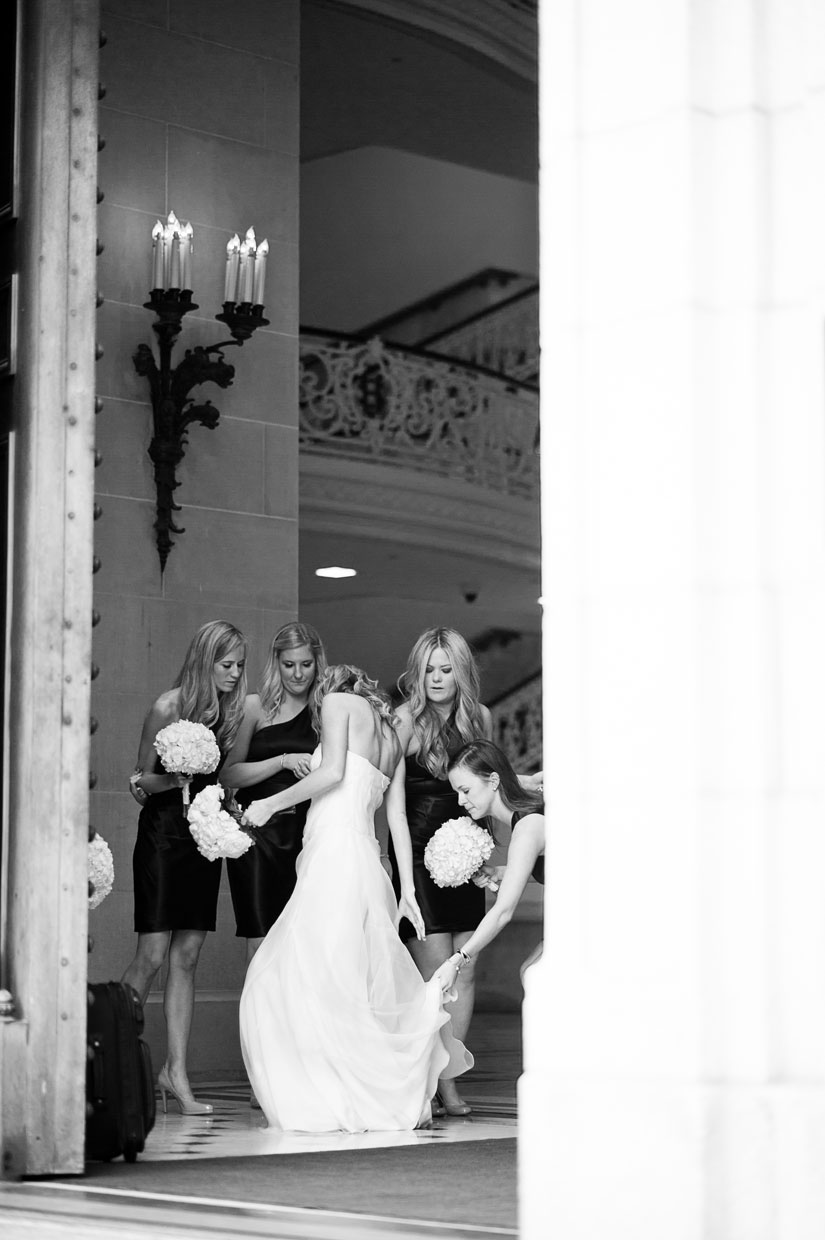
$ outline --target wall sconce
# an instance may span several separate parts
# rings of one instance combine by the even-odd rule
[[[178,485],[177,468],[183,459],[189,425],[197,422],[212,430],[218,425],[220,412],[208,399],[197,405],[190,393],[195,386],[211,381],[224,389],[233,383],[234,367],[223,359],[223,348],[245,343],[258,327],[269,325],[262,312],[268,245],[266,239],[257,246],[253,229],[249,228],[242,243],[236,233],[228,244],[223,309],[215,318],[227,326],[232,338],[217,344],[191,348],[173,369],[171,354],[185,314],[200,308],[192,301],[193,229],[170,213],[166,225],[159,220],[152,230],[152,287],[146,307],[157,315],[152,325],[158,340],[159,365],[149,345],[140,344],[133,356],[136,372],[149,380],[153,413],[153,435],[148,452],[153,464],[157,499],[155,529],[162,574],[174,541],[170,535],[186,532],[174,522],[173,513],[181,510],[172,497]]]

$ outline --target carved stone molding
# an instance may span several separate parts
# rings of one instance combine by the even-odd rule
[[[538,74],[537,31],[538,0],[347,0],[349,7],[360,8],[434,33],[470,48],[503,65],[521,77],[535,82]]]
[[[348,459],[301,450],[301,527],[319,533],[339,533],[343,527],[354,534],[407,544],[425,542],[432,546],[534,570],[539,564],[539,516],[537,502],[480,490],[463,480],[453,480],[388,465]]]

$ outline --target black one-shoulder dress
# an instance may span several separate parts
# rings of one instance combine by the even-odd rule
[[[226,862],[236,923],[236,937],[255,938],[265,936],[285,907],[295,887],[297,858],[302,846],[303,831],[309,804],[305,801],[277,815],[268,823],[254,830],[255,845],[240,858]],[[290,720],[265,726],[253,733],[245,761],[256,762],[287,754],[312,752],[318,742],[312,725],[309,705]],[[298,779],[290,769],[282,769],[266,779],[237,791],[238,805],[245,809],[252,801],[266,798],[293,785]]]
[[[417,754],[406,758],[406,811],[411,839],[415,894],[424,920],[426,933],[456,933],[474,930],[485,914],[486,904],[484,890],[470,881],[456,888],[441,888],[434,883],[424,863],[424,852],[427,844],[439,827],[448,820],[463,816],[457,796],[447,779],[433,776],[419,760]],[[389,854],[392,865],[392,877],[396,897],[400,897],[400,884],[393,846],[390,838]],[[399,925],[399,932],[405,941],[416,936],[412,924],[404,917]]]
[[[221,860],[209,861],[199,853],[185,817],[181,788],[175,788],[150,795],[139,816],[137,837],[133,853],[134,905],[134,929],[139,933],[191,930],[215,931],[221,872]],[[217,782],[217,771],[211,774],[195,776],[190,783],[190,801],[205,787]],[[158,761],[155,772],[164,770]]]

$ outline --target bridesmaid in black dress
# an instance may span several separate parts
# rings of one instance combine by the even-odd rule
[[[415,643],[398,686],[406,698],[398,709],[398,735],[404,749],[406,765],[406,810],[412,844],[415,896],[425,921],[426,939],[419,942],[410,923],[403,920],[399,929],[423,977],[427,981],[450,954],[460,949],[486,913],[484,890],[469,882],[458,888],[439,888],[432,881],[424,863],[424,849],[434,833],[446,820],[461,816],[457,797],[446,778],[450,755],[471,739],[492,735],[491,712],[479,702],[480,680],[475,660],[465,639],[456,630],[438,627],[426,630]],[[472,1014],[475,988],[473,967],[463,969],[456,987],[458,998],[449,1008],[455,1037],[464,1042]],[[469,1114],[470,1108],[459,1095],[454,1080],[440,1083],[441,1104],[436,1103],[433,1113]],[[390,845],[394,887],[399,895],[398,879],[393,853]]]
[[[247,696],[242,724],[220,776],[222,784],[237,790],[237,803],[244,809],[251,801],[262,799],[290,787],[308,773],[311,755],[317,744],[317,724],[309,699],[318,674],[327,666],[322,642],[314,627],[296,622],[281,627],[273,638],[259,693]],[[238,936],[247,938],[247,964],[289,900],[296,882],[295,866],[301,844],[308,803],[302,803],[280,814],[255,832],[256,845],[238,859],[226,861]]]
[[[221,864],[202,858],[188,829],[181,790],[187,777],[164,772],[153,743],[160,729],[182,718],[211,728],[223,755],[229,751],[241,722],[246,686],[246,640],[236,627],[224,621],[211,621],[201,627],[193,638],[174,686],[158,698],[146,716],[140,742],[137,766],[129,782],[132,793],[142,806],[133,856],[135,923],[138,939],[136,955],[123,976],[144,1002],[155,976],[168,955],[168,971],[164,992],[164,1011],[167,1027],[167,1056],[158,1078],[165,1106],[167,1093],[174,1095],[183,1114],[210,1113],[211,1105],[196,1102],[189,1085],[186,1058],[194,1008],[195,972],[206,933],[215,929]],[[190,797],[219,778],[217,772],[190,780]]]
[[[479,952],[490,943],[511,920],[530,877],[544,884],[545,822],[542,785],[538,783],[532,791],[525,787],[504,753],[489,741],[480,740],[468,744],[458,751],[450,762],[449,782],[457,794],[461,809],[475,820],[491,819],[493,824],[512,829],[505,867],[483,867],[490,886],[499,885],[496,901],[464,944],[437,970],[443,987],[449,989],[465,969],[472,966]],[[522,972],[541,955],[540,945],[522,967]]]

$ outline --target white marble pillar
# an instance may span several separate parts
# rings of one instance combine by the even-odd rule
[[[527,979],[520,1166],[523,1240],[822,1240],[825,1228],[825,460],[825,9],[769,0],[556,0],[542,7],[543,403],[546,784],[550,809],[545,956]]]

